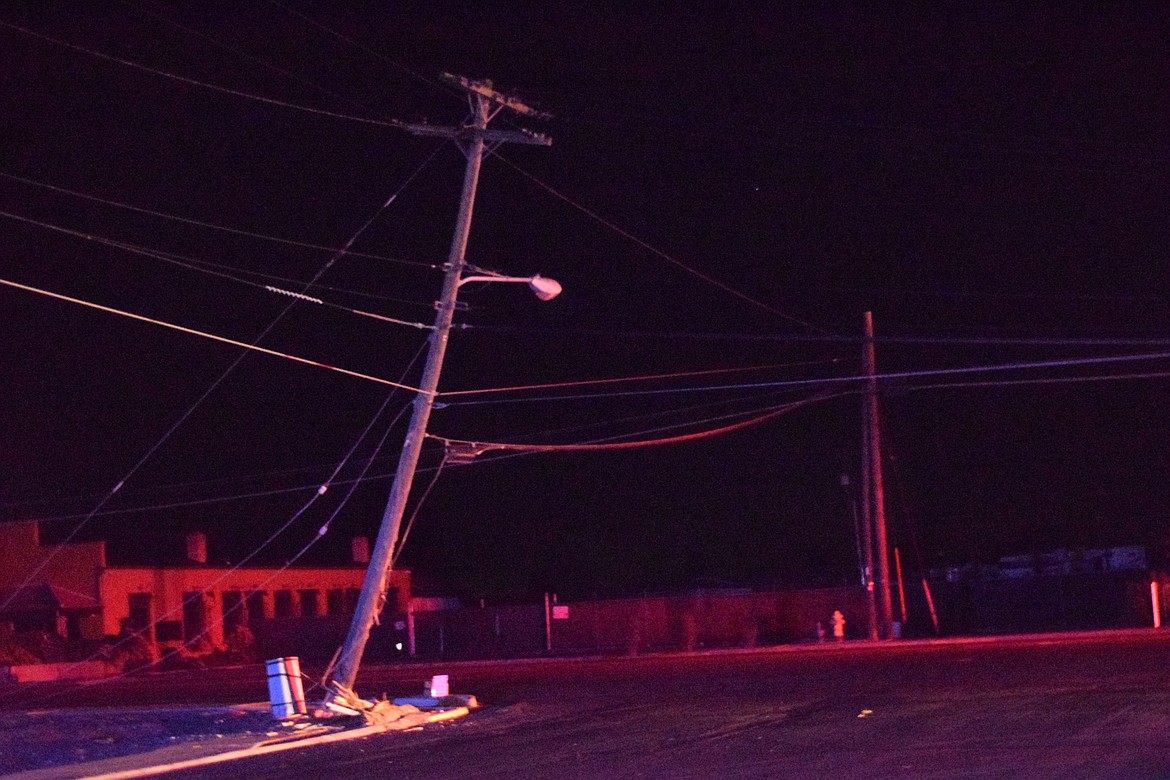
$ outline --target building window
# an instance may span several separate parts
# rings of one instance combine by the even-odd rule
[[[275,591],[274,598],[274,605],[275,617],[279,619],[295,617],[294,608],[293,594],[291,590],[283,589]]]
[[[345,614],[350,615],[355,613],[360,595],[360,589],[352,588],[345,589]]]
[[[321,614],[320,593],[317,589],[308,589],[299,591],[301,606],[301,615],[308,617],[316,617]]]
[[[153,620],[151,599],[151,593],[130,593],[128,597],[128,616],[124,628],[133,633],[147,632]]]
[[[246,605],[249,623],[254,625],[269,618],[269,603],[267,595],[264,591],[249,591],[246,596]]]
[[[247,610],[242,591],[223,591],[221,598],[222,602],[223,623],[225,636],[231,634],[238,626],[247,624]]]
[[[181,641],[183,637],[182,635],[183,625],[182,621],[176,620],[161,620],[156,625],[156,639],[160,642],[174,642]]]
[[[327,614],[332,616],[345,614],[345,592],[341,589],[331,589],[327,591],[326,602]]]
[[[207,613],[203,592],[188,592],[183,594],[183,627],[184,641],[188,643],[194,643],[207,640]]]

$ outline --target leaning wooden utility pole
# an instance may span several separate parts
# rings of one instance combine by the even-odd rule
[[[892,639],[893,612],[883,483],[874,335],[872,311],[864,314],[865,330],[864,369],[867,380],[867,414],[869,470],[869,487],[872,492],[872,511],[876,550],[879,597],[878,602],[880,618],[879,636],[883,639]]]
[[[490,82],[479,82],[443,73],[443,79],[466,91],[473,111],[470,123],[460,127],[439,127],[423,124],[398,124],[404,129],[416,134],[449,138],[459,144],[467,159],[461,201],[447,262],[441,296],[430,338],[429,350],[391,490],[351,625],[327,684],[326,702],[346,703],[356,700],[352,690],[371,629],[384,605],[387,585],[403,515],[413,481],[435,396],[455,310],[460,278],[463,270],[478,180],[486,143],[516,142],[543,145],[552,144],[546,136],[519,130],[488,130],[488,123],[502,109],[530,116],[539,114],[514,98],[495,91]]]

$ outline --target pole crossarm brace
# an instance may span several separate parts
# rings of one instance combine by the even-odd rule
[[[456,128],[425,124],[412,124],[393,121],[393,125],[416,135],[442,137],[460,141],[469,141],[479,138],[489,142],[512,143],[522,143],[532,145],[550,146],[553,142],[548,136],[523,129],[510,130],[480,129],[473,126]]]
[[[491,80],[477,81],[468,79],[464,77],[444,72],[439,76],[445,81],[456,85],[469,92],[483,97],[500,106],[514,111],[519,114],[546,120],[553,118],[551,114],[537,110],[523,102],[514,96],[506,95],[494,89]]]
[[[436,126],[425,123],[407,123],[392,121],[393,125],[416,135],[442,137],[464,142],[469,142],[480,139],[486,142],[501,143],[518,143],[547,146],[552,144],[551,137],[522,128],[508,130],[488,129],[485,122],[455,127]],[[496,111],[507,109],[524,116],[541,119],[550,119],[551,115],[534,109],[513,96],[506,95],[493,89],[491,81],[476,81],[444,72],[442,79],[459,87],[475,98],[496,105]],[[489,122],[494,112],[486,118]]]

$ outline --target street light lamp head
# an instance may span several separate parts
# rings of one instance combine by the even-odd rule
[[[457,281],[457,287],[469,282],[498,282],[521,283],[527,284],[536,296],[543,301],[548,301],[558,296],[562,291],[562,286],[556,280],[538,275],[530,277],[519,277],[498,275],[499,274],[480,274],[463,277]]]
[[[544,301],[548,301],[558,296],[562,291],[562,287],[560,283],[553,279],[538,275],[534,275],[528,282],[530,288],[539,300]]]

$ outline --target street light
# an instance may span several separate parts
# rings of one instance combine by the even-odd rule
[[[558,296],[562,291],[562,285],[555,280],[538,274],[530,277],[515,277],[492,274],[479,274],[460,278],[457,283],[459,287],[468,282],[503,282],[526,283],[540,301],[548,301]]]

